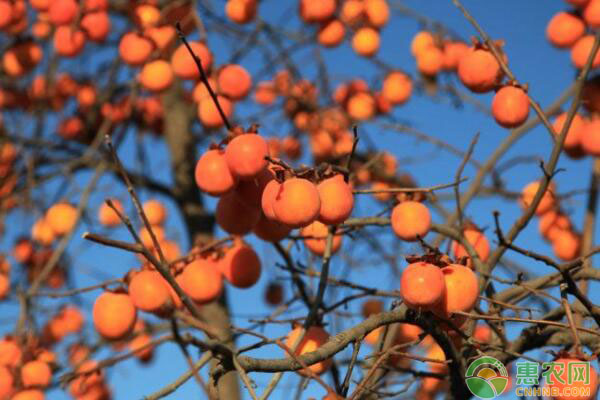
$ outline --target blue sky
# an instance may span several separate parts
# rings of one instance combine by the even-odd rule
[[[571,66],[569,52],[553,49],[545,38],[545,26],[554,13],[566,8],[565,2],[556,0],[543,2],[515,0],[489,1],[470,0],[463,3],[493,38],[503,39],[511,68],[520,82],[529,84],[529,93],[545,108],[571,84],[576,72]],[[456,109],[444,95],[433,97],[416,92],[408,103],[394,109],[393,117],[464,150],[477,131],[481,135],[473,156],[477,161],[484,161],[510,132],[470,105]],[[136,258],[124,252],[86,243],[80,237],[84,231],[104,232],[96,220],[95,211],[106,196],[118,197],[132,210],[125,188],[106,175],[99,183],[99,190],[92,198],[88,223],[81,224],[69,248],[73,286],[87,286],[103,280],[123,276],[128,269],[138,265]],[[412,137],[381,128],[378,121],[358,126],[362,139],[358,149],[364,149],[369,142],[394,154],[400,161],[399,170],[413,175],[421,187],[450,182],[461,160],[427,143],[419,142]],[[157,349],[154,363],[140,368],[135,360],[126,361],[107,371],[115,399],[137,399],[161,388],[183,373],[187,367],[175,345],[165,344]],[[263,264],[263,276],[254,288],[242,290],[229,287],[227,293],[235,325],[248,326],[248,318],[260,318],[272,311],[262,300],[265,286],[271,279],[286,278],[274,264],[280,259],[270,246],[248,237],[259,253]],[[383,289],[398,289],[398,278],[362,245],[351,244],[347,237],[343,249],[350,256],[362,262],[350,266],[342,256],[333,257],[332,274]],[[378,58],[417,77],[415,62],[408,50],[412,37],[421,27],[415,20],[393,11],[393,17],[383,31]],[[355,55],[346,40],[343,45],[333,50],[319,49],[330,74],[332,85],[354,78],[362,78],[380,88],[382,74],[370,62]],[[172,180],[168,170],[169,158],[162,140],[146,135],[142,140],[148,163],[142,168],[136,160],[136,138],[130,133],[121,149],[121,157],[132,170],[152,173],[153,177],[168,184]],[[476,32],[449,0],[406,0],[403,5],[440,22],[465,40]],[[521,213],[515,202],[488,198],[472,201],[465,213],[487,230],[488,237],[492,240],[492,210],[501,210],[502,227],[508,228]],[[560,192],[583,189],[587,186],[591,169],[591,158],[574,162],[562,156],[558,166],[565,169],[555,178]],[[306,34],[314,29],[286,16],[295,15],[296,1],[265,0],[260,3],[260,16],[270,22],[285,21],[285,30],[301,29]],[[501,161],[524,155],[547,158],[552,147],[547,132],[540,126],[528,133]],[[515,165],[502,176],[508,190],[518,191],[529,182],[540,177],[539,167],[534,163]],[[111,50],[101,51],[91,45],[83,55],[89,62],[65,62],[60,67],[83,74],[93,71],[99,63],[114,56]],[[8,250],[17,235],[27,232],[33,220],[31,214],[18,211],[9,216],[6,224],[8,233],[0,240],[4,249]],[[399,244],[393,237],[389,228],[374,228],[369,231],[388,251],[400,256],[418,251],[415,246]],[[551,256],[551,248],[537,235],[537,221],[532,221],[516,242],[520,245]],[[231,40],[224,40],[208,32],[208,41],[218,64],[227,62],[240,45]],[[304,77],[312,79],[317,75],[314,45],[292,55]],[[261,119],[261,134],[284,137],[291,131],[277,112]],[[168,237],[179,242],[183,250],[188,248],[180,218],[173,204],[169,204]],[[582,227],[585,196],[579,193],[562,203],[578,230]],[[357,203],[354,216],[375,216],[384,206],[363,195]],[[264,69],[264,53],[251,51],[238,62],[254,74]],[[296,389],[298,376],[287,373],[271,398],[288,398]],[[0,302],[0,333],[12,330],[17,308]],[[55,180],[34,194],[46,206],[61,193],[61,181]],[[347,310],[357,315],[342,323],[328,319],[330,333],[334,334],[360,321],[358,301]],[[168,399],[202,398],[197,384],[191,379]],[[551,272],[546,266],[513,254],[507,254],[510,258],[522,263],[535,275]],[[76,188],[65,193],[75,202],[91,175],[81,172],[75,179]],[[259,108],[248,101],[237,105],[237,117],[252,117]],[[270,337],[282,336],[289,329],[288,325],[272,324],[262,332]],[[279,349],[269,347],[250,353],[258,357],[283,357]],[[311,382],[301,398],[324,396],[324,390]],[[271,375],[252,373],[260,394]],[[99,291],[77,297],[88,311]],[[345,289],[327,292],[326,301],[333,302],[348,293]],[[124,228],[105,233],[116,239],[130,240]],[[488,108],[492,97],[488,95],[473,95]],[[60,400],[67,397],[58,391],[51,391],[47,398]],[[293,250],[296,257],[310,258],[304,249]],[[42,304],[55,307],[64,301],[47,299]],[[472,179],[476,171],[468,165],[463,175]],[[465,91],[455,77],[445,76],[442,80],[449,80]],[[350,357],[350,348],[337,355],[340,359]],[[135,70],[122,73],[121,80],[134,76]],[[85,333],[92,339],[95,334],[89,323]],[[238,344],[249,344],[253,339],[242,338]],[[117,22],[114,36],[124,30]],[[208,143],[198,146],[198,158]],[[206,199],[207,207],[214,207],[214,199]],[[143,200],[154,196],[141,190]],[[305,312],[296,308],[292,315],[298,316]],[[286,294],[290,294],[289,281],[285,280]],[[100,352],[98,358],[109,356],[108,352]],[[508,333],[516,335],[521,326]]]

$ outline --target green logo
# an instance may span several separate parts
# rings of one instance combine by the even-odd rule
[[[508,372],[503,364],[495,358],[488,356],[483,356],[471,362],[465,374],[467,385],[472,394],[481,399],[492,399],[502,394],[507,387],[509,377]]]

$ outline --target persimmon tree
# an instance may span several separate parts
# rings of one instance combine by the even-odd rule
[[[0,72],[0,213],[3,233],[0,269],[0,399],[28,400],[50,398],[105,399],[132,396],[122,386],[130,385],[145,399],[188,398],[189,392],[208,399],[285,398],[292,384],[297,398],[345,399],[471,397],[464,378],[467,365],[485,353],[509,366],[516,361],[594,361],[600,349],[600,312],[593,284],[600,276],[593,264],[600,162],[600,81],[593,71],[600,66],[600,0],[567,0],[544,28],[548,44],[565,51],[552,62],[572,64],[575,79],[554,83],[565,90],[557,99],[541,101],[511,68],[538,60],[512,58],[504,37],[492,37],[459,0],[430,4],[456,12],[473,37],[456,34],[454,28],[391,0],[208,1],[204,0],[0,0],[1,67]],[[419,113],[407,121],[403,109],[419,99],[429,100],[429,116],[440,110],[465,115],[459,142],[448,135],[420,131]],[[385,29],[408,20],[418,22],[420,30],[402,32],[411,44],[393,51],[411,54],[412,65],[398,65],[385,52]],[[381,131],[416,138],[420,147],[415,152],[386,140]],[[505,133],[491,152],[479,150],[489,129]],[[125,384],[114,375],[123,365],[136,366]],[[427,171],[432,166],[442,171],[443,180],[431,184]],[[521,145],[523,137],[538,132],[537,146]],[[327,54],[342,49],[347,60],[361,60],[357,66]],[[560,180],[563,169],[576,169],[578,179]],[[593,366],[589,397],[596,398],[597,374]],[[519,188],[513,183],[519,175],[535,177]],[[143,369],[159,364],[149,378]],[[573,198],[585,204],[577,212]],[[481,208],[492,197],[494,206]]]

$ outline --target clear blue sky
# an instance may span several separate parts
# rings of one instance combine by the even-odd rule
[[[564,1],[554,0],[545,2],[516,0],[490,1],[465,0],[465,5],[492,37],[504,40],[511,68],[522,83],[528,83],[531,95],[543,106],[547,106],[570,85],[575,75],[568,52],[555,50],[545,39],[545,26],[554,13],[567,8]],[[465,150],[476,131],[481,135],[473,157],[479,161],[485,160],[509,132],[470,105],[457,109],[450,104],[446,95],[435,98],[417,92],[407,104],[394,110],[394,118],[409,121],[416,128]],[[71,270],[74,286],[86,286],[106,279],[120,277],[138,263],[133,255],[84,242],[79,235],[85,231],[102,232],[94,212],[106,196],[128,199],[124,188],[107,176],[100,182],[100,191],[93,196],[88,221],[81,225],[69,248],[72,257]],[[358,130],[381,149],[391,152],[400,160],[399,170],[411,173],[422,187],[451,182],[460,159],[414,138],[382,129],[375,122],[361,126]],[[140,368],[135,360],[126,361],[107,371],[115,399],[138,399],[168,384],[185,371],[186,365],[175,345],[167,344],[157,348],[155,362]],[[249,290],[227,288],[235,325],[248,326],[247,319],[265,317],[271,310],[262,302],[264,285],[272,279],[285,276],[273,265],[279,258],[269,246],[249,236],[249,241],[260,251],[264,274],[258,284]],[[331,274],[383,289],[398,289],[398,280],[387,267],[382,267],[373,256],[366,253],[366,246],[352,245],[347,238],[343,248],[365,263],[349,267],[340,256],[334,257]],[[381,59],[416,76],[415,62],[409,51],[410,40],[420,27],[415,20],[394,12],[393,17],[382,33]],[[321,50],[334,84],[359,76],[380,86],[381,76],[369,62],[354,54],[347,41],[335,50]],[[407,0],[403,4],[442,23],[465,39],[476,33],[449,0]],[[488,231],[488,237],[492,238],[492,210],[500,209],[502,225],[507,228],[521,214],[516,203],[494,199],[472,201],[465,213]],[[574,162],[562,156],[559,166],[565,170],[556,177],[560,192],[583,189],[587,186],[591,169],[591,159]],[[502,160],[521,155],[537,156],[547,159],[551,146],[547,132],[539,126],[528,134]],[[295,16],[291,22],[286,16],[295,14],[297,0],[261,0],[259,15],[270,22],[285,21],[287,30],[297,28],[301,25]],[[146,168],[154,177],[167,183],[171,181],[167,167],[169,161],[165,147],[157,138],[144,137],[144,147],[149,160]],[[526,184],[540,176],[539,166],[529,163],[512,167],[502,176],[509,190],[518,191]],[[2,238],[2,248],[8,251],[16,234],[27,232],[33,220],[31,215],[19,211],[11,215],[6,225],[10,234]],[[538,237],[536,220],[519,237],[518,244],[551,256],[551,248]],[[208,33],[208,41],[218,64],[225,63],[240,44],[223,41]],[[419,250],[414,246],[398,245],[388,229],[372,229],[373,236],[398,256]],[[178,240],[184,250],[188,249],[180,217],[171,203],[167,227],[168,237]],[[581,230],[586,196],[579,194],[563,202],[577,228]],[[314,47],[294,54],[303,75],[309,79],[315,78]],[[291,129],[274,116],[261,120],[261,132],[266,135],[285,136]],[[297,385],[298,375],[287,373],[272,398],[290,398]],[[0,331],[12,331],[17,308],[0,303]],[[354,216],[376,215],[383,207],[366,197],[360,197]],[[204,398],[195,382],[191,380],[168,399]],[[264,60],[261,52],[250,52],[240,63],[254,74],[263,68]],[[98,55],[91,45],[84,55],[91,61],[89,65],[66,63],[65,67],[84,71],[94,67],[98,59],[113,56],[107,53]],[[121,156],[131,169],[140,169],[134,157],[134,138],[130,135],[123,147]],[[550,268],[510,253],[512,259],[521,262],[536,274],[548,274]],[[35,194],[47,204],[59,191],[57,181]],[[330,323],[328,329],[333,335],[361,320],[358,314],[350,321]],[[285,325],[270,325],[262,332],[271,337],[283,336],[289,327]],[[312,382],[300,398],[321,397],[325,392]],[[260,357],[282,357],[282,351],[269,347],[251,354]],[[257,391],[261,394],[270,375],[252,373],[251,378],[257,383]],[[247,102],[237,106],[238,116],[251,115],[257,108]],[[88,311],[99,291],[78,298]],[[326,302],[341,298],[347,290],[328,291]],[[109,232],[112,238],[129,240],[124,229]],[[489,107],[492,95],[476,95],[477,100]],[[90,174],[79,174],[76,181],[82,188],[89,179]],[[47,398],[60,400],[67,397],[58,391],[50,391]],[[475,171],[467,166],[464,176],[473,178]],[[346,349],[336,357],[349,358],[351,349]],[[45,304],[55,307],[63,300],[47,300]],[[96,336],[89,323],[85,330],[89,337]],[[307,256],[303,249],[294,251],[297,256]],[[358,302],[347,311],[357,313]],[[242,338],[239,344],[250,343],[251,339]],[[147,192],[141,191],[144,200],[150,197]],[[99,359],[110,355],[105,352],[98,354]],[[363,148],[368,141],[364,139],[358,147]],[[206,205],[214,208],[214,201],[209,200]],[[303,26],[305,33],[314,28]],[[288,282],[284,282],[289,296]],[[198,157],[204,149],[198,148]]]

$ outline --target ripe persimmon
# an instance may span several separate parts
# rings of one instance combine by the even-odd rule
[[[359,121],[363,121],[368,120],[374,117],[376,112],[376,102],[374,97],[371,93],[367,92],[359,92],[349,97],[347,105],[347,110],[350,117],[354,119]]]
[[[412,81],[409,76],[402,72],[398,71],[393,71],[388,74],[383,81],[382,90],[382,96],[393,105],[397,105],[405,103],[410,98],[412,91]]]
[[[79,11],[79,5],[77,1],[73,0],[54,0],[50,2],[49,1],[48,16],[49,21],[55,25],[67,25],[73,22]]]
[[[167,212],[166,208],[159,200],[152,199],[143,203],[142,207],[147,219],[150,224],[154,226],[158,225],[162,225],[165,221],[167,216]]]
[[[364,11],[368,21],[370,25],[379,28],[383,27],[387,23],[389,19],[390,13],[389,7],[386,0],[364,0]]]
[[[524,90],[515,86],[507,85],[498,90],[493,98],[491,110],[492,110],[492,114],[498,124],[506,128],[514,128],[519,126],[526,121],[529,114],[529,98]]]
[[[220,196],[226,194],[234,188],[237,182],[236,178],[231,172],[227,164],[224,150],[218,149],[211,149],[204,153],[198,161],[195,168],[195,179],[196,183],[201,190],[212,196]]]
[[[253,178],[248,180],[241,180],[236,187],[235,190],[240,200],[249,206],[257,207],[260,208],[263,193],[266,186],[269,182],[275,178],[274,173],[269,168],[265,168]]]
[[[252,85],[252,78],[245,68],[237,64],[230,64],[223,67],[218,71],[217,78],[217,85],[219,93],[224,95],[234,101],[240,100],[246,97],[250,90]]]
[[[71,231],[77,222],[77,210],[73,205],[66,203],[57,203],[49,208],[46,213],[45,220],[56,236],[61,236]]]
[[[429,231],[431,224],[431,215],[429,209],[420,202],[412,201],[407,201],[397,204],[392,211],[391,218],[391,225],[394,232],[400,239],[407,241],[416,241],[418,236],[419,237],[423,238]]]
[[[443,47],[443,68],[447,70],[456,70],[459,62],[462,57],[469,51],[469,47],[466,43],[459,41],[445,41]]]
[[[574,66],[579,69],[582,69],[590,55],[594,42],[594,35],[588,34],[581,37],[575,42],[571,48],[571,60]],[[600,52],[597,52],[592,62],[592,67],[594,68],[600,66]]]
[[[278,221],[271,219],[267,218],[261,211],[261,216],[258,222],[254,227],[252,231],[257,237],[265,241],[273,242],[277,242],[285,238],[291,232],[291,228],[283,224]]]
[[[97,298],[93,307],[93,319],[94,325],[99,334],[105,338],[111,340],[121,339],[132,331],[137,318],[136,309],[132,300],[128,294],[124,293],[112,292],[106,291]]]
[[[432,264],[421,262],[417,262],[408,265],[402,273],[401,280],[401,296],[408,307],[429,310],[441,301],[445,295],[445,278],[440,268]]]
[[[152,41],[141,35],[135,32],[129,32],[124,34],[119,43],[118,49],[119,51],[119,55],[124,62],[132,66],[138,66],[144,64],[148,59],[154,48]]]
[[[198,79],[200,75],[194,60],[184,44],[180,44],[173,53],[171,59],[172,68],[175,75],[183,79]],[[203,42],[191,41],[189,44],[194,54],[200,59],[202,68],[203,68],[207,75],[212,67],[213,60],[213,56],[210,50]]]
[[[6,274],[0,273],[0,300],[2,300],[6,298],[10,292],[10,279],[8,275]]]
[[[320,182],[317,186],[321,202],[321,206],[318,219],[325,224],[332,225],[341,224],[351,215],[354,205],[354,199],[350,185],[346,183],[342,174],[338,174]]]
[[[596,0],[589,0],[586,6],[584,7],[582,15],[584,21],[586,25],[593,29],[600,28],[600,1]]]
[[[6,335],[3,339],[0,339],[0,365],[11,367],[15,367],[21,363],[22,357],[22,351],[15,339]]]
[[[241,179],[252,179],[267,167],[268,163],[265,157],[268,157],[268,145],[264,138],[257,134],[251,133],[239,135],[229,142],[225,150],[225,158],[232,173]]]
[[[554,15],[549,22],[546,29],[546,36],[551,44],[559,48],[567,48],[572,46],[585,32],[585,24],[582,19],[572,13],[561,11]]]
[[[21,368],[21,381],[24,387],[46,387],[50,384],[52,377],[52,372],[50,366],[45,362],[36,360],[32,360],[24,364]]]
[[[215,216],[217,224],[226,232],[233,235],[244,235],[252,231],[260,219],[261,213],[260,208],[244,203],[236,191],[221,196],[216,206]]]
[[[2,66],[5,73],[10,76],[16,77],[21,76],[27,73],[39,63],[43,57],[43,52],[40,46],[32,41],[25,41],[14,45],[5,50],[2,56]]]
[[[142,243],[146,247],[152,249],[154,245],[151,234],[145,226],[140,229],[139,236]],[[163,227],[158,225],[154,225],[156,226],[152,226],[152,232],[156,238],[158,242],[160,242],[165,239],[166,235],[165,231]]]
[[[554,400],[590,400],[596,398],[596,394],[598,390],[598,375],[596,370],[592,365],[588,364],[588,368],[580,368],[582,376],[576,380],[570,377],[575,363],[582,365],[587,361],[573,357],[563,356],[553,361],[550,367],[550,374],[546,380],[546,387],[550,387],[551,393],[558,393],[559,395],[550,397]],[[569,388],[569,391],[564,389]]]
[[[275,86],[272,81],[262,81],[264,82],[259,82],[256,86],[254,95],[254,99],[256,103],[263,105],[270,105],[274,103],[277,97],[277,94]]]
[[[265,217],[272,220],[276,220],[277,218],[274,212],[273,205],[275,200],[279,194],[281,190],[281,184],[277,180],[273,179],[266,184],[263,190],[261,198],[261,208],[263,213]]]
[[[6,0],[2,0],[1,2],[0,0],[0,29],[3,29],[10,25],[11,22],[13,18],[12,6],[11,2],[10,2]]]
[[[311,223],[318,217],[321,206],[321,202],[317,188],[313,183],[306,179],[300,178],[291,178],[282,183],[273,202],[273,213],[279,221],[293,228],[297,228],[305,226]]]
[[[14,378],[9,368],[3,365],[0,365],[0,398],[9,398],[12,393],[14,389]]]
[[[319,159],[328,157],[332,155],[334,147],[334,141],[329,132],[323,129],[320,129],[310,135],[310,145],[312,153],[315,159]]]
[[[333,15],[336,9],[336,0],[323,0],[319,1],[307,0],[300,0],[299,6],[299,10],[300,16],[305,22],[309,23],[326,21]]]
[[[380,36],[378,31],[370,27],[362,27],[357,30],[354,34],[352,38],[352,47],[357,54],[364,57],[370,57],[376,54],[380,46]]]
[[[365,9],[363,0],[345,0],[342,4],[340,15],[340,19],[345,23],[349,25],[354,25],[358,24],[361,20],[364,14]]]
[[[18,392],[14,394],[11,398],[11,400],[44,400],[45,398],[44,392],[40,390],[36,389],[27,389]]]
[[[87,360],[76,367],[77,376],[73,379],[69,385],[69,393],[74,397],[86,395],[93,388],[98,385],[103,383],[103,375],[102,370],[98,368],[98,362],[94,360]]]
[[[105,40],[109,33],[111,29],[111,24],[109,16],[107,12],[103,11],[98,11],[94,12],[91,12],[84,15],[81,20],[81,26],[83,30],[87,33],[87,37],[91,40],[95,42],[101,43]]]
[[[98,219],[101,224],[107,227],[114,227],[120,225],[121,221],[117,213],[104,201],[100,206],[98,213]],[[121,202],[117,199],[111,199],[113,205],[120,213],[124,214],[124,208]]]
[[[129,283],[128,289],[130,297],[135,307],[144,311],[152,312],[163,311],[171,307],[171,297],[167,282],[158,271],[150,270],[143,270],[134,274]]]
[[[554,183],[550,182],[545,191],[535,211],[536,215],[542,215],[556,206],[556,188]],[[540,181],[534,181],[529,184],[522,190],[519,202],[522,208],[528,208],[532,202],[540,186]]]
[[[484,93],[492,90],[499,82],[503,73],[497,60],[490,50],[471,48],[459,61],[457,70],[458,76],[462,83],[473,92],[478,93]]]
[[[197,110],[199,119],[204,127],[211,129],[215,129],[224,125],[224,122],[214,102],[211,97],[205,97],[199,101]],[[234,106],[230,100],[223,96],[217,94],[217,100],[226,118],[228,118],[233,114]]]
[[[153,92],[160,92],[165,90],[170,87],[174,79],[173,70],[170,64],[166,61],[160,59],[145,63],[139,75],[139,81],[143,87]]]
[[[327,243],[327,237],[329,233],[329,227],[318,220],[317,220],[304,227],[300,231],[300,235],[304,237],[304,243],[311,252],[316,255],[323,256],[325,252]],[[331,255],[337,252],[341,246],[342,240],[342,235],[334,234],[332,238]]]
[[[16,241],[12,251],[13,256],[17,262],[22,263],[28,263],[31,259],[33,255],[34,251],[33,244],[31,240],[26,237],[22,237]]]
[[[345,29],[344,25],[340,20],[336,19],[331,20],[323,23],[320,27],[317,36],[317,41],[325,47],[335,47],[339,45],[343,42],[345,33]]]
[[[240,288],[248,288],[254,285],[259,280],[261,273],[261,262],[256,252],[252,248],[242,241],[238,241],[233,246],[226,250],[224,257],[219,260],[219,268],[225,279],[234,286]]]
[[[540,216],[539,221],[539,231],[542,237],[552,242],[556,236],[557,233],[562,230],[571,230],[571,222],[567,215],[563,214],[561,211],[551,210]]]
[[[218,266],[214,261],[200,258],[193,261],[185,266],[181,274],[177,275],[176,280],[182,289],[191,299],[200,304],[208,303],[216,299],[221,295],[223,288],[223,278]]]
[[[440,302],[434,307],[433,311],[437,314],[448,319],[454,313],[458,311],[467,312],[471,311],[477,301],[479,293],[477,276],[470,268],[457,264],[451,264],[441,269],[445,283],[445,291]]]
[[[225,13],[228,18],[234,22],[240,24],[245,24],[251,21],[255,18],[257,9],[257,0],[227,0],[225,7]]]
[[[154,346],[150,344],[152,343],[152,338],[149,334],[145,333],[141,333],[136,336],[129,342],[128,347],[130,351],[135,353],[135,357],[142,363],[147,363],[151,361],[154,355]]]
[[[444,55],[441,49],[436,46],[429,46],[417,52],[416,58],[417,64],[417,68],[421,74],[427,76],[432,77],[438,74],[441,70],[443,66],[444,59]]]
[[[463,231],[463,234],[467,242],[471,244],[481,261],[485,262],[489,256],[490,252],[490,245],[488,240],[482,232],[474,228],[468,228]],[[452,247],[455,259],[460,259],[463,257],[469,257],[469,256],[465,248],[458,242],[454,240]],[[472,266],[470,257],[467,265]]]
[[[587,122],[579,113],[575,113],[564,141],[563,146],[565,152],[569,155],[573,152],[582,151],[582,138]],[[557,135],[559,135],[566,121],[567,113],[561,113],[555,120],[552,125]]]
[[[584,126],[580,134],[580,144],[582,149],[586,154],[594,156],[600,156],[600,118],[596,117],[589,120]]]
[[[295,348],[294,355],[301,355],[315,351],[329,340],[329,334],[322,327],[316,326],[312,326],[307,329],[302,339]],[[314,374],[321,375],[331,367],[332,359],[327,359],[308,366],[308,367]],[[299,326],[293,329],[288,335],[286,341],[286,346],[293,350],[295,342],[297,342],[302,332],[302,327]],[[308,374],[304,370],[299,370],[299,374]]]
[[[86,41],[86,34],[81,30],[72,28],[70,25],[62,25],[57,27],[54,33],[53,43],[56,53],[65,57],[74,57],[80,53],[84,46]]]
[[[559,230],[553,235],[552,246],[555,256],[562,261],[571,261],[579,257],[581,245],[581,236],[576,232],[569,230]]]
[[[412,55],[416,57],[422,51],[426,49],[431,46],[435,46],[435,38],[430,32],[426,31],[419,31],[413,38],[411,42],[411,51]]]

